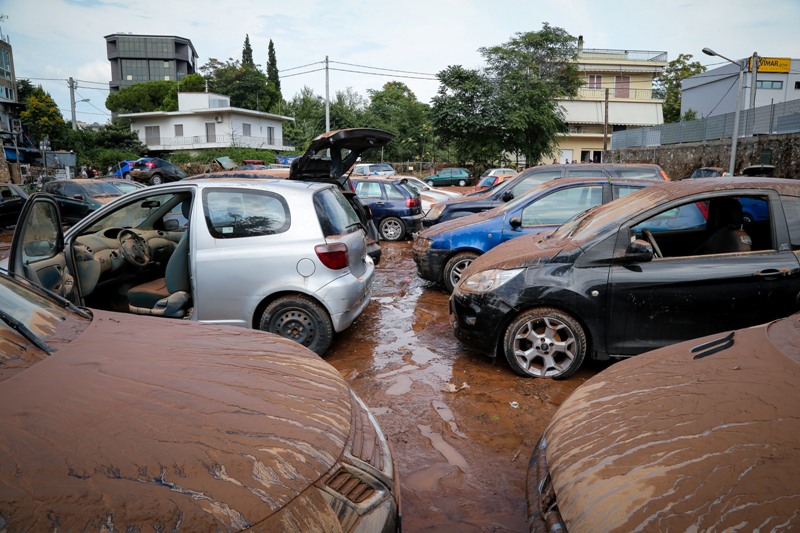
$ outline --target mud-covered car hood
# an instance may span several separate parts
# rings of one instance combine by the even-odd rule
[[[96,311],[92,323],[75,341],[0,385],[0,529],[82,531],[107,529],[132,530],[236,531],[257,523],[292,501],[331,468],[341,456],[350,432],[353,397],[341,376],[318,356],[277,335],[163,319],[167,327],[154,329],[150,318]]]
[[[462,280],[475,273],[493,269],[506,269],[523,268],[534,265],[551,262],[568,262],[574,259],[574,252],[579,251],[580,247],[577,242],[546,238],[550,231],[545,231],[515,238],[498,245],[475,259],[462,274]]]
[[[497,215],[490,210],[445,221],[425,229],[418,235],[422,238],[432,238],[454,230],[458,230],[467,226],[481,223],[493,218]]]
[[[569,531],[768,531],[797,529],[800,524],[800,394],[800,313],[790,318],[734,333],[731,347],[725,333],[664,348],[616,364],[587,381],[562,404],[545,433],[547,458],[559,509]]]

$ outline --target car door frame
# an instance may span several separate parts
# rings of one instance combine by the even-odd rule
[[[777,191],[769,189],[726,189],[685,196],[639,214],[619,226],[613,257],[623,257],[629,243],[632,228],[648,218],[677,206],[723,196],[765,196],[769,199],[772,224],[772,250],[659,258],[651,261],[613,264],[609,270],[607,294],[608,302],[605,327],[605,345],[609,353],[615,356],[629,356],[679,341],[757,324],[735,313],[758,314],[760,323],[791,314],[790,308],[797,309],[798,285],[800,278],[800,262],[791,250],[788,228]],[[645,332],[654,329],[661,324],[664,333],[657,339]],[[720,294],[726,294],[724,313],[715,313],[721,302]],[[691,310],[699,306],[706,311],[687,316],[680,311]],[[669,321],[659,322],[659,317],[670,317]],[[638,341],[631,338],[630,332],[636,332]]]

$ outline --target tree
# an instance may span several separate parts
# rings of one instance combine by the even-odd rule
[[[243,66],[231,58],[226,62],[221,62],[213,57],[199,69],[205,74],[211,92],[229,96],[231,100],[231,106],[254,110],[268,111],[270,103],[270,95],[267,85],[267,77],[256,68]]]
[[[242,66],[245,67],[256,68],[253,58],[253,51],[249,39],[249,34],[246,34],[246,38],[244,42],[243,50],[242,55]]]
[[[190,74],[184,77],[179,80],[179,86],[180,92],[204,92],[206,81],[202,74],[196,73],[193,74]]]
[[[556,149],[559,134],[568,130],[558,100],[575,97],[581,84],[576,64],[577,48],[575,39],[564,30],[544,23],[541,31],[516,34],[511,40],[501,45],[479,50],[488,64],[483,70],[471,70],[458,66],[452,66],[439,73],[440,88],[433,100],[433,121],[436,131],[443,140],[453,144],[456,148],[460,161],[491,162],[503,157],[504,153],[510,151],[524,154],[528,162],[536,162]]]
[[[324,100],[315,94],[311,88],[305,86],[287,105],[286,114],[294,117],[295,121],[285,123],[283,131],[286,142],[293,145],[299,150],[305,150],[312,139],[324,131],[325,121],[325,115]]]
[[[34,87],[29,80],[25,79],[17,79],[17,101],[24,104],[27,98],[33,94]]]
[[[367,111],[367,119],[369,126],[388,131],[396,135],[396,139],[385,148],[383,158],[396,161],[404,161],[426,159],[423,148],[427,145],[428,150],[432,149],[430,109],[427,105],[418,101],[414,93],[403,82],[391,81],[386,83],[380,91],[369,90],[371,100]]]
[[[280,84],[279,73],[273,41],[270,39],[268,47],[267,76],[268,82],[275,94],[275,101],[273,105],[278,102],[282,101],[281,86]]]
[[[53,149],[64,148],[64,140],[66,132],[69,128],[65,122],[57,105],[51,96],[41,86],[37,86],[25,102],[25,110],[20,114],[20,118],[26,129],[29,137],[36,143],[48,138]]]
[[[135,84],[131,86],[122,88],[119,92],[109,94],[106,100],[106,107],[114,113],[136,113],[158,111],[178,111],[177,101],[178,81],[149,81]]]
[[[669,62],[661,74],[654,79],[655,95],[665,100],[663,108],[663,118],[665,123],[674,123],[681,121],[681,82],[687,78],[706,71],[706,67],[696,61],[690,62],[693,56],[689,54],[679,54],[678,58]],[[695,111],[691,116],[697,116]]]

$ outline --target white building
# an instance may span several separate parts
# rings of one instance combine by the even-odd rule
[[[275,150],[293,150],[294,147],[286,145],[283,138],[283,123],[294,119],[289,117],[239,108],[230,107],[230,97],[212,93],[178,93],[178,111],[122,114],[118,117],[131,119],[131,130],[137,134],[143,144],[153,151],[169,151],[234,147],[261,148]]]

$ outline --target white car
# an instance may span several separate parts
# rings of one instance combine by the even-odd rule
[[[363,163],[354,165],[352,173],[354,177],[363,176],[384,176],[386,177],[394,175],[396,172],[392,166],[386,163]]]
[[[58,206],[50,195],[33,195],[19,219],[10,253],[9,269],[79,305],[108,310],[261,329],[292,339],[322,355],[328,348],[334,333],[346,329],[368,304],[374,272],[373,260],[367,255],[365,228],[337,185],[282,180],[218,179],[183,180],[126,194],[84,218],[62,235]]]

